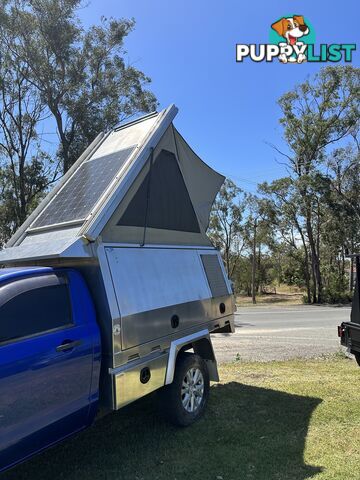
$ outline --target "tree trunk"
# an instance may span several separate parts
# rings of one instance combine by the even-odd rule
[[[69,155],[70,143],[67,138],[64,129],[62,116],[59,110],[57,105],[54,105],[51,100],[48,101],[49,107],[51,112],[54,116],[56,123],[61,146],[61,154],[63,162],[62,174],[65,174],[69,169],[71,167]]]
[[[256,283],[256,292],[259,293],[259,290],[261,294],[263,290],[263,288],[262,279],[260,275],[261,273],[261,243],[259,243],[258,250],[257,267],[258,277]]]
[[[225,249],[225,259],[227,274],[230,279],[230,256],[229,252],[230,250],[229,246],[226,246]]]
[[[300,225],[297,219],[295,218],[294,217],[296,227],[301,237],[302,242],[304,250],[304,266],[305,280],[307,295],[307,303],[311,304],[311,287],[310,282],[309,261],[309,255],[308,248],[306,243],[304,234]]]
[[[309,260],[308,256],[307,247],[305,250],[304,263],[305,279],[307,295],[307,303],[311,304],[311,288],[310,283],[309,264]]]
[[[19,223],[18,227],[19,226],[24,222],[27,216],[27,207],[26,192],[24,172],[25,160],[26,160],[24,156],[22,155],[19,159],[19,194],[20,206],[19,210],[20,214]]]
[[[313,233],[313,229],[311,221],[311,214],[308,209],[306,223],[311,255],[312,268],[315,287],[314,289],[313,302],[316,303],[322,303],[322,293],[323,287],[321,274],[320,267],[320,263]]]
[[[254,226],[253,242],[252,269],[252,303],[256,305],[256,240],[257,226],[257,222],[255,219]]]

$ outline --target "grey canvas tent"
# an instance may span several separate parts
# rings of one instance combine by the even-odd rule
[[[98,136],[8,243],[7,248],[0,252],[0,263],[32,263],[47,260],[83,259],[94,257],[93,242],[139,245],[177,245],[210,246],[210,242],[206,234],[211,206],[224,178],[209,167],[196,155],[176,129],[172,122],[177,113],[177,108],[173,104],[164,111],[148,115]]]

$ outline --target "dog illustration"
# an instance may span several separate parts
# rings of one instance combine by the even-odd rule
[[[304,36],[309,34],[309,30],[308,26],[304,23],[304,17],[299,15],[295,15],[292,17],[286,18],[282,18],[270,26],[274,29],[278,34],[286,39],[287,43],[279,43],[279,46],[289,45],[293,46],[295,45],[300,46],[305,44],[297,40]],[[301,63],[306,61],[306,56],[302,53],[300,53],[297,59],[293,57],[288,57],[284,54],[279,55],[279,60],[284,63],[290,62],[294,62]]]

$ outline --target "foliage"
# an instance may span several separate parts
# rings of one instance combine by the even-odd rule
[[[133,19],[101,18],[101,24],[84,29],[77,16],[77,10],[81,5],[81,0],[16,0],[3,2],[3,33],[1,37],[4,47],[13,50],[19,61],[26,63],[28,78],[38,90],[44,103],[55,120],[60,142],[58,154],[62,161],[63,171],[66,172],[86,147],[96,136],[99,132],[108,129],[120,121],[138,112],[146,112],[154,110],[156,106],[156,100],[153,94],[145,88],[151,80],[132,65],[128,65],[125,59],[124,40],[133,29],[135,24]],[[15,32],[15,39],[8,38],[8,30]]]
[[[218,248],[223,252],[227,270],[232,277],[238,261],[244,246],[243,235],[243,228],[242,221],[244,209],[244,195],[242,190],[234,184],[231,180],[226,179],[214,203],[210,220],[208,233],[214,244]]]
[[[284,138],[287,144],[288,152],[280,152],[285,158],[300,207],[300,214],[303,219],[303,229],[306,235],[309,253],[306,262],[311,262],[312,285],[312,299],[319,302],[323,301],[324,280],[321,267],[321,241],[322,227],[326,219],[327,194],[332,179],[322,169],[328,148],[346,138],[355,137],[359,127],[359,118],[360,70],[350,66],[342,67],[325,67],[316,75],[312,81],[308,80],[297,86],[294,90],[283,95],[278,101],[283,115],[280,120],[284,130]]]
[[[77,14],[82,5],[80,0],[0,0],[0,246],[4,244],[35,207],[50,185],[66,172],[82,152],[100,132],[108,129],[123,120],[140,112],[148,112],[154,110],[157,104],[155,96],[147,89],[151,79],[128,62],[124,42],[136,25],[133,19],[102,18],[100,24],[85,28],[81,23]],[[56,156],[53,146],[44,139],[43,129],[56,131],[59,139]]]
[[[360,159],[358,138],[359,120],[360,68],[346,67],[324,67],[313,79],[309,79],[278,99],[282,114],[280,122],[283,127],[287,151],[280,151],[277,147],[272,146],[285,160],[288,176],[258,186],[258,196],[243,195],[242,205],[236,204],[242,213],[239,225],[232,225],[241,234],[244,247],[241,252],[241,260],[236,260],[237,252],[230,248],[233,265],[242,265],[238,270],[228,270],[238,290],[254,294],[269,286],[284,283],[304,288],[306,303],[347,301],[351,296],[353,281],[353,263],[345,257],[350,252],[360,251]],[[232,201],[230,195],[228,209]]]
[[[27,78],[27,65],[22,62],[17,62],[12,51],[8,50],[2,53],[0,64],[0,217],[0,247],[7,239],[23,222],[42,196],[52,173],[54,174],[52,162],[46,152],[41,148],[37,129],[43,113],[44,109],[39,93]]]

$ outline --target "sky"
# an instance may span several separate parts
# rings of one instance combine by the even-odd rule
[[[358,43],[358,51],[354,53],[352,65],[359,66],[360,34],[359,22],[360,5],[358,0],[344,0],[340,2],[317,0],[305,0],[295,6],[293,1],[187,0],[93,0],[80,11],[80,16],[86,26],[99,22],[100,16],[134,18],[136,22],[135,30],[128,37],[125,44],[127,60],[152,78],[151,89],[158,98],[160,110],[173,103],[180,109],[174,122],[179,131],[204,161],[214,168],[235,181],[241,188],[252,192],[256,191],[256,184],[265,180],[270,181],[286,174],[281,158],[268,144],[284,147],[282,139],[282,129],[279,123],[280,111],[276,102],[281,95],[317,72],[321,67],[329,64],[309,63],[297,65],[284,65],[276,61],[272,63],[256,63],[247,59],[242,63],[235,63],[235,44],[240,43],[268,43],[271,24],[284,15],[298,14],[308,18],[315,31],[317,43]]]

